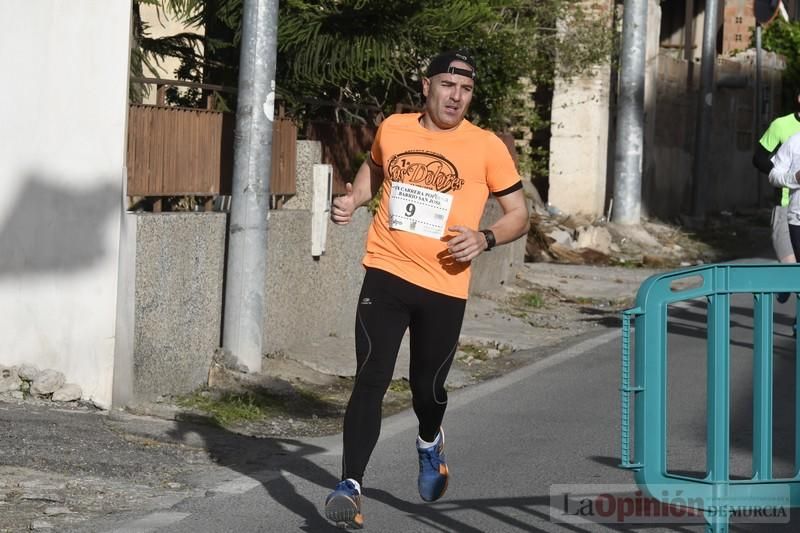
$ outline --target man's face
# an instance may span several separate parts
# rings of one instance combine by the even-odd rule
[[[444,73],[423,79],[423,93],[426,98],[425,111],[430,120],[429,126],[437,130],[446,130],[456,127],[463,119],[467,111],[472,98],[474,87],[474,82],[471,78],[456,74]],[[450,66],[462,69],[473,70],[467,63],[460,61],[453,61]]]

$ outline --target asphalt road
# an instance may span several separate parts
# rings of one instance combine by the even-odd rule
[[[558,522],[564,485],[602,493],[601,485],[632,484],[632,475],[619,467],[619,333],[611,328],[581,341],[572,347],[501,378],[452,394],[445,422],[448,463],[453,474],[446,497],[433,504],[423,503],[416,493],[415,419],[409,412],[387,419],[366,477],[364,511],[367,530],[385,532],[648,531],[703,531],[703,524],[613,524],[596,516],[582,523]],[[89,530],[123,532],[242,532],[335,531],[322,515],[322,501],[337,480],[340,460],[339,437],[298,441],[243,442],[240,453],[232,446],[218,452],[225,457],[226,475],[206,479],[207,492],[202,496],[189,498],[166,510],[140,517],[114,517],[92,524]],[[668,344],[669,362],[669,441],[668,468],[701,475],[705,470],[705,304],[701,300],[670,307]],[[749,476],[752,427],[750,376],[752,364],[752,305],[747,296],[736,296],[732,306],[732,372],[731,473]],[[792,467],[794,345],[790,325],[790,305],[776,306],[775,361],[775,473],[789,473]],[[798,531],[796,524],[735,525],[731,531]],[[263,447],[268,461],[257,461],[259,446]]]

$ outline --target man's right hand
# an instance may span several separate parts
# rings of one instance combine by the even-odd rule
[[[352,219],[352,215],[358,206],[355,197],[352,184],[347,182],[345,195],[336,197],[333,200],[331,212],[331,220],[335,223],[341,225],[348,224]]]

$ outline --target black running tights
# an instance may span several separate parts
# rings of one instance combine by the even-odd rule
[[[789,224],[789,233],[790,239],[795,256],[800,263],[800,261],[800,243],[800,226]]]
[[[353,389],[344,418],[343,479],[352,478],[361,483],[366,466],[379,437],[382,413],[382,401],[391,381],[399,348],[406,329],[410,330],[410,359],[409,378],[414,410],[419,422],[419,434],[424,440],[432,441],[440,429],[447,403],[447,397],[444,384],[457,348],[465,308],[466,300],[437,293],[407,282],[382,270],[367,268],[358,302],[355,328],[357,371]]]

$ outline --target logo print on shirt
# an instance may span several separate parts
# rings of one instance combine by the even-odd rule
[[[438,153],[420,150],[412,150],[393,155],[388,164],[388,173],[391,180],[429,188],[441,192],[446,193],[452,190],[460,190],[464,184],[464,180],[459,178],[457,169],[448,159]]]

